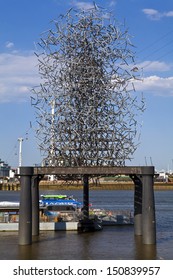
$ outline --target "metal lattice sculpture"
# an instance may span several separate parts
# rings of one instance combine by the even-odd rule
[[[32,90],[36,94],[34,104],[37,114],[38,127],[37,132],[40,148],[44,153],[47,164],[51,166],[98,166],[102,165],[121,166],[125,165],[125,160],[131,158],[137,146],[136,139],[138,123],[136,119],[138,112],[143,110],[143,99],[139,102],[133,86],[133,82],[136,77],[136,70],[139,70],[134,65],[132,48],[127,31],[121,29],[117,22],[112,17],[112,15],[107,13],[102,9],[93,8],[85,11],[78,11],[71,9],[65,16],[60,16],[58,20],[54,22],[54,28],[44,33],[39,44],[42,51],[38,54],[39,72],[43,82]]]

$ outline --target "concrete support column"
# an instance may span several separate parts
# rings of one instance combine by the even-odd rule
[[[133,181],[135,186],[134,195],[134,234],[137,235],[142,235],[142,184],[141,177],[136,175],[132,175],[131,178]]]
[[[19,219],[19,245],[27,245],[32,243],[32,211],[31,192],[31,181],[33,174],[33,167],[20,167],[20,183],[21,187],[20,196],[20,200]]]
[[[142,205],[142,234],[143,244],[155,244],[156,242],[156,230],[155,211],[154,190],[153,185],[154,187],[154,172],[153,170],[153,175],[151,171],[152,167],[151,166],[149,171],[142,175],[143,188]]]
[[[34,176],[32,179],[32,192],[31,190],[32,196],[32,235],[34,236],[38,236],[39,234],[39,181],[40,181],[38,176]]]
[[[88,175],[84,175],[83,178],[83,210],[84,220],[88,220],[89,218],[89,182]]]

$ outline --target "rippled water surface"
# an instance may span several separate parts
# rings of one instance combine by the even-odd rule
[[[131,260],[140,259],[164,259],[168,260],[173,259],[173,191],[156,191],[155,194],[157,233],[157,245],[143,245],[142,242],[141,237],[135,237],[134,235],[133,226],[122,226],[104,227],[103,231],[87,233],[80,233],[73,231],[69,232],[45,231],[40,233],[39,237],[34,237],[32,245],[22,246],[18,245],[18,232],[0,232],[0,259],[56,259],[66,260],[89,259],[97,260],[102,259],[127,259]],[[133,191],[120,191],[105,190],[101,191],[90,191],[90,201],[94,208],[101,208],[113,210],[129,210],[133,212]],[[15,201],[19,200],[19,192],[12,192],[0,191],[0,201],[8,200],[9,201]],[[61,191],[62,194],[73,194],[75,198],[81,201],[83,196],[82,189],[78,191]],[[49,193],[57,193],[54,191],[49,191]]]

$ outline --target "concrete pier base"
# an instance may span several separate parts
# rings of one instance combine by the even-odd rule
[[[154,191],[153,187],[154,183],[154,166],[137,167],[135,166],[124,167],[100,166],[83,166],[81,167],[21,167],[19,176],[20,176],[21,187],[20,202],[19,234],[19,245],[27,245],[32,243],[32,235],[39,235],[39,209],[38,205],[39,201],[38,186],[40,176],[49,175],[58,175],[60,179],[65,177],[70,179],[74,176],[83,176],[83,213],[84,217],[81,224],[84,230],[91,228],[92,231],[96,224],[89,220],[89,177],[94,176],[104,176],[127,175],[131,177],[135,185],[134,205],[135,223],[135,227],[134,231],[135,235],[142,235],[143,244],[156,244],[156,231],[155,214]]]
[[[137,235],[142,235],[142,184],[141,177],[136,175],[131,176],[132,181],[133,179],[135,189],[134,190],[134,234]]]
[[[155,210],[155,206],[154,197],[153,184],[154,184],[153,180],[153,176],[149,175],[143,175],[142,182],[143,180],[143,186],[142,205],[142,234],[143,244],[155,244],[156,242],[156,229]]]
[[[39,234],[39,177],[37,176],[33,176],[32,179],[31,193],[32,195],[32,235],[34,236],[38,236]]]
[[[156,242],[156,229],[155,212],[154,191],[154,168],[152,167],[143,167],[142,170],[142,174],[140,175],[134,175],[130,176],[133,181],[135,186],[134,199],[134,234],[136,235],[140,235],[142,236],[143,244],[155,244]]]
[[[19,224],[19,245],[27,245],[32,243],[32,209],[31,190],[31,181],[33,173],[33,168],[31,167],[21,167],[20,170],[20,182],[21,186],[20,197],[20,207],[19,211],[20,215]]]
[[[89,218],[89,182],[88,175],[84,175],[83,178],[83,212],[84,220],[88,220]]]
[[[83,178],[83,211],[83,219],[79,221],[79,225],[78,228],[79,232],[83,232],[94,231],[95,229],[95,227],[94,222],[89,219],[89,180],[88,175],[84,175]]]

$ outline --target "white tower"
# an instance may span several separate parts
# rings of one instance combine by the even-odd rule
[[[21,167],[22,163],[22,146],[23,138],[18,138],[19,144],[19,167]]]

